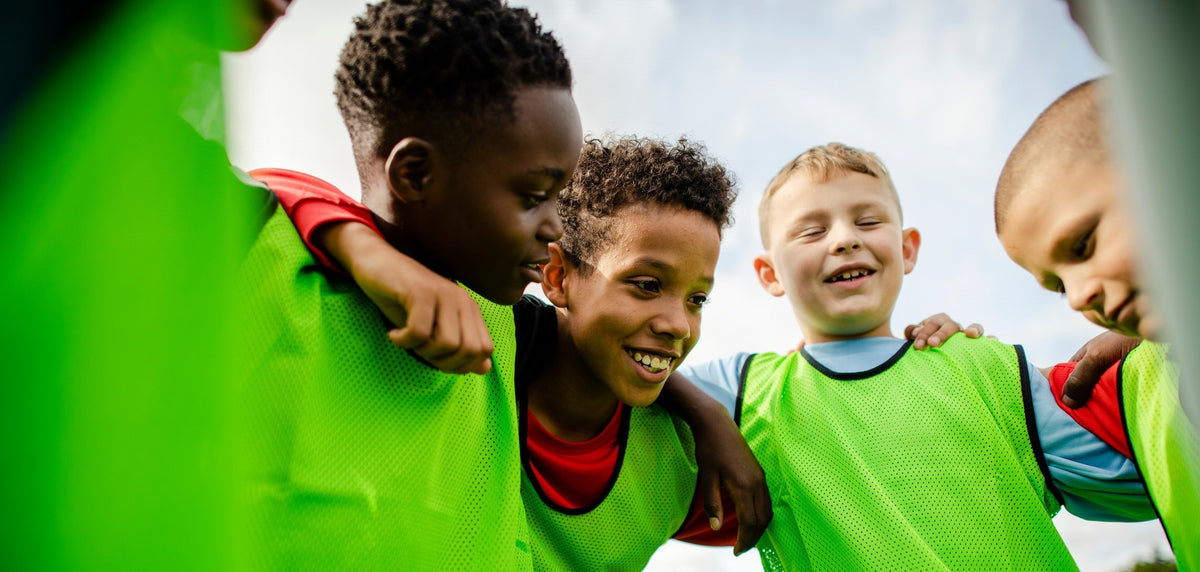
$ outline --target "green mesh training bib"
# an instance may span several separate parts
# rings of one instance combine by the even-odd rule
[[[908,344],[884,365],[859,374],[837,374],[806,361],[806,353],[753,355],[745,373],[739,425],[767,475],[775,516],[758,546],[765,570],[1075,570],[1075,565],[1050,519],[1060,505],[1049,488],[1027,427],[1032,418],[1025,404],[1028,381],[1022,349],[987,339],[975,340],[953,335],[940,349],[912,350]]]
[[[246,378],[247,462],[251,468],[247,520],[251,525],[250,567],[283,570],[530,570],[527,522],[520,496],[520,468],[513,374],[515,342],[512,310],[476,297],[494,342],[493,369],[485,376],[443,374],[389,344],[382,315],[349,278],[322,269],[311,257],[285,214],[278,210],[262,232],[244,265],[251,370]]]
[[[692,435],[685,423],[672,417],[660,406],[628,407],[622,420],[621,438],[625,443],[618,465],[617,479],[597,506],[572,509],[553,505],[527,476],[522,477],[521,489],[530,523],[534,564],[538,571],[641,571],[655,551],[678,531],[689,512],[697,481]]]
[[[1179,570],[1200,570],[1200,448],[1195,431],[1180,406],[1177,370],[1167,359],[1167,346],[1146,341],[1134,349],[1125,360],[1120,371],[1119,392],[1124,423],[1135,460],[1175,554]]]

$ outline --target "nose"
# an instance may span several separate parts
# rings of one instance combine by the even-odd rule
[[[689,339],[692,329],[691,320],[694,314],[685,308],[683,304],[669,303],[662,308],[651,322],[651,329],[656,335],[660,335],[673,341]]]
[[[841,228],[831,231],[831,240],[830,244],[831,252],[838,254],[845,254],[860,250],[862,246],[861,240],[857,232],[844,226],[839,227]]]
[[[557,211],[557,206],[555,201],[548,201],[541,206],[546,213],[539,222],[536,234],[537,238],[544,242],[550,242],[557,241],[563,235],[563,227]]]
[[[1104,300],[1103,289],[1099,280],[1075,276],[1062,276],[1063,284],[1070,307],[1076,311],[1096,310],[1102,313],[1104,308]]]

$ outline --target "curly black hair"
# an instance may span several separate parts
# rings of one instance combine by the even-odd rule
[[[384,0],[368,7],[365,14],[355,19],[355,29],[342,51],[336,77],[335,97],[357,152],[387,153],[394,141],[412,135],[435,138],[460,136],[468,128],[512,118],[515,93],[521,87],[551,87],[571,89],[570,66],[558,41],[526,9],[509,7],[498,0]]]
[[[624,207],[636,204],[649,204],[674,207],[701,213],[722,229],[732,223],[731,208],[738,194],[731,174],[718,162],[708,155],[704,146],[681,137],[676,143],[646,138],[624,137],[610,140],[590,139],[585,142],[573,177],[559,196],[557,206],[563,226],[563,234],[559,242],[567,259],[578,266],[581,262],[593,263],[595,256],[611,238],[605,219],[613,216]]]

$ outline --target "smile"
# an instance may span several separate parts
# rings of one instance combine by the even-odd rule
[[[676,358],[642,351],[626,350],[626,353],[635,361],[642,365],[645,369],[651,373],[659,373],[670,368]]]
[[[832,283],[848,281],[858,278],[871,275],[875,273],[875,270],[863,269],[852,269],[840,273],[830,277],[825,280],[826,283]]]

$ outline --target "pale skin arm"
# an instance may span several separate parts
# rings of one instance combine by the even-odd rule
[[[364,292],[395,326],[386,333],[391,342],[399,348],[409,349],[438,369],[450,373],[485,373],[491,369],[493,346],[478,305],[462,288],[395,249],[370,227],[357,222],[338,222],[317,230],[313,242],[345,269]]]

